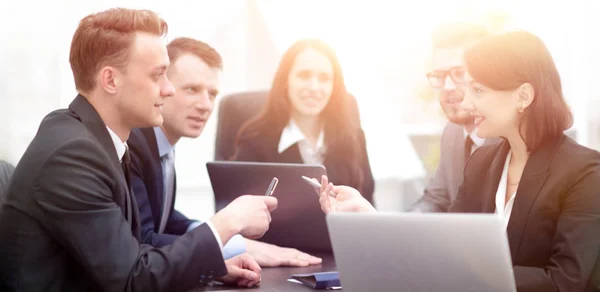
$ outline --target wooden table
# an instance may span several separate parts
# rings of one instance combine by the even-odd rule
[[[225,286],[217,284],[213,284],[208,286],[192,290],[193,292],[204,291],[239,291],[250,290],[273,291],[287,291],[291,292],[298,291],[315,291],[315,290],[301,284],[288,282],[287,279],[293,274],[323,272],[336,271],[336,268],[333,256],[329,255],[323,255],[315,254],[323,259],[322,265],[311,266],[302,268],[285,267],[269,268],[263,268],[262,273],[262,280],[259,286],[252,288],[240,288],[232,286]]]

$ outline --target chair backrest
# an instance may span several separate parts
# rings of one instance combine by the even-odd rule
[[[252,91],[227,95],[222,98],[219,105],[217,131],[216,135],[214,160],[218,161],[223,160],[229,160],[234,154],[236,143],[237,135],[241,127],[247,122],[258,115],[258,114],[265,104],[268,96],[268,91]],[[360,119],[358,105],[354,96],[350,94],[348,104],[352,119],[348,122],[353,122],[360,127]]]

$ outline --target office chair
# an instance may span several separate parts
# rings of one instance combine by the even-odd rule
[[[227,95],[222,98],[219,105],[214,157],[214,161],[225,160],[229,160],[234,154],[236,143],[237,135],[241,127],[248,121],[255,117],[260,111],[266,102],[268,95],[268,91],[252,91],[250,92],[244,92]],[[360,119],[358,105],[354,96],[350,94],[348,104],[351,117],[351,121],[356,123],[360,128]]]

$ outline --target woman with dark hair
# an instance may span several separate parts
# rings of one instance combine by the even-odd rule
[[[475,44],[464,53],[466,72],[462,81],[467,89],[462,106],[473,114],[479,137],[502,137],[503,141],[493,145],[483,146],[474,152],[465,166],[464,177],[456,200],[448,211],[466,213],[494,213],[502,219],[506,227],[518,291],[600,291],[599,272],[595,267],[600,251],[600,153],[578,144],[562,133],[572,125],[572,115],[563,97],[560,78],[553,60],[544,43],[536,36],[522,30],[489,37]],[[323,188],[320,201],[323,211],[374,211],[373,207],[364,201],[355,189],[328,185]],[[331,189],[338,194],[336,200],[327,196]]]
[[[280,62],[265,106],[260,114],[240,129],[234,160],[242,161],[318,164],[324,165],[330,178],[337,183],[351,186],[361,191],[371,203],[374,189],[374,183],[367,155],[364,134],[361,129],[357,114],[352,114],[351,108],[353,100],[346,90],[340,64],[332,48],[320,40],[306,39],[295,43],[285,53]]]

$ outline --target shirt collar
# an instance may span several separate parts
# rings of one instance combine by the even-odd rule
[[[163,131],[160,127],[154,127],[154,130],[157,142],[159,157],[162,157],[166,155],[173,150],[173,147],[169,142],[166,136]]]
[[[485,138],[481,138],[478,136],[477,135],[478,129],[476,128],[470,133],[464,128],[463,128],[465,140],[468,135],[476,146],[477,147],[482,147],[485,142]]]
[[[306,138],[296,123],[291,118],[289,123],[283,130],[280,139],[278,147],[278,151],[280,154],[296,143],[306,140]],[[321,149],[324,144],[324,132],[322,128],[317,139],[316,149]]]
[[[108,126],[106,127],[112,140],[114,145],[120,162],[122,161],[123,156],[126,152],[127,146],[126,142],[121,141],[121,140],[115,132],[113,132]]]

